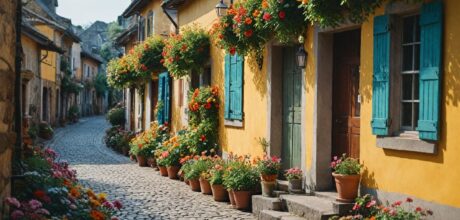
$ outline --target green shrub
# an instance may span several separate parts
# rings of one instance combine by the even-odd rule
[[[116,107],[114,108],[112,108],[108,113],[107,118],[112,125],[113,126],[124,126],[125,122],[126,122],[125,117],[125,110],[124,108]]]

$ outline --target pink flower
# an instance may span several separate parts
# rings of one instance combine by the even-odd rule
[[[24,218],[24,213],[20,210],[16,210],[11,213],[11,217],[13,220],[22,218],[23,216]]]
[[[263,18],[265,21],[269,21],[271,19],[271,15],[267,12],[265,12],[263,16]]]
[[[28,204],[29,205],[31,209],[35,210],[42,207],[42,203],[37,200],[33,199],[29,201]]]
[[[335,156],[333,158],[334,161],[338,160],[338,158],[339,157]]]
[[[20,208],[21,206],[20,202],[15,198],[11,197],[7,197],[9,198],[5,198],[7,199],[5,200],[8,205],[13,206],[17,208]]]
[[[356,203],[355,204],[352,209],[352,210],[356,210],[360,209],[360,205]]]
[[[41,208],[37,210],[36,213],[39,214],[46,215],[50,215],[49,211],[45,209]]]
[[[161,155],[164,159],[165,158],[169,156],[169,152],[168,151],[164,151]]]
[[[373,201],[368,202],[366,206],[366,208],[369,208],[375,205],[376,205],[376,201],[375,200],[371,200]]]
[[[397,201],[393,203],[392,206],[393,207],[400,206],[402,203],[402,201]]]
[[[113,200],[113,204],[115,208],[120,209],[123,207],[121,202],[119,200],[115,200],[114,202]]]
[[[111,202],[107,201],[102,204],[102,205],[107,208],[112,209],[114,208],[114,206]]]

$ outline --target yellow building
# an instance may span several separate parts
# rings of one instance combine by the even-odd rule
[[[262,69],[258,68],[256,62],[250,57],[245,57],[243,62],[237,57],[227,57],[225,53],[215,46],[211,46],[210,83],[225,89],[226,62],[242,67],[242,73],[236,72],[242,83],[239,108],[231,110],[239,114],[232,115],[221,109],[219,133],[224,155],[229,152],[262,156],[262,149],[257,141],[259,137],[266,138],[270,143],[269,154],[282,156],[285,168],[298,166],[306,172],[305,187],[310,192],[333,190],[330,162],[333,156],[345,153],[359,159],[364,165],[361,193],[370,192],[383,201],[403,200],[408,196],[414,198],[415,204],[434,210],[436,219],[456,219],[460,214],[460,197],[456,191],[456,183],[460,181],[459,165],[455,162],[458,156],[457,122],[460,112],[456,96],[460,94],[458,79],[460,55],[454,51],[459,50],[457,22],[460,18],[456,10],[460,9],[459,1],[445,0],[432,3],[407,4],[402,2],[385,3],[363,24],[342,24],[335,28],[308,27],[304,48],[308,55],[305,68],[301,69],[295,65],[297,46],[284,46],[272,40],[266,45]],[[163,4],[164,8],[178,10],[178,28],[196,24],[208,30],[218,18],[214,9],[218,1],[212,0],[193,1],[170,0]],[[182,102],[189,90],[185,87],[196,81],[192,79],[174,80],[172,96],[172,130],[177,130],[186,125],[185,106]],[[229,98],[223,91],[221,103]]]
[[[148,37],[154,35],[158,35],[164,37],[168,36],[173,28],[168,16],[175,16],[173,11],[168,14],[164,13],[161,6],[162,0],[134,0],[123,13],[122,16],[130,23],[126,29],[118,38],[118,44],[123,45],[126,52],[130,51],[134,46],[143,41]],[[154,113],[158,97],[158,76],[153,76],[152,79],[145,83],[144,94],[140,93],[138,89],[131,88],[125,89],[124,93],[126,106],[127,118],[128,118],[126,127],[134,131],[140,131],[149,128],[152,121],[156,120]]]

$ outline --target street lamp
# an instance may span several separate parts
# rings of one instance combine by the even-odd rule
[[[306,64],[306,59],[308,54],[307,53],[304,49],[303,43],[299,48],[297,52],[296,53],[296,62],[298,67],[301,68],[305,68]]]
[[[222,17],[222,16],[226,15],[227,11],[229,7],[225,4],[223,0],[219,0],[221,1],[215,6],[216,12],[218,16],[218,17]],[[233,4],[233,0],[231,0],[230,3],[231,4]]]

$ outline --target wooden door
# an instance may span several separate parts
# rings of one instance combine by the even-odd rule
[[[360,121],[360,105],[359,82],[360,50],[360,29],[356,30],[339,33],[334,35],[333,90],[332,144],[332,156],[339,156],[345,153],[354,158],[359,158]]]
[[[297,67],[295,60],[296,48],[292,47],[283,48],[283,101],[282,118],[283,116],[282,125],[282,159],[284,168],[296,167],[300,168],[301,164],[301,102],[302,78],[301,69]]]

